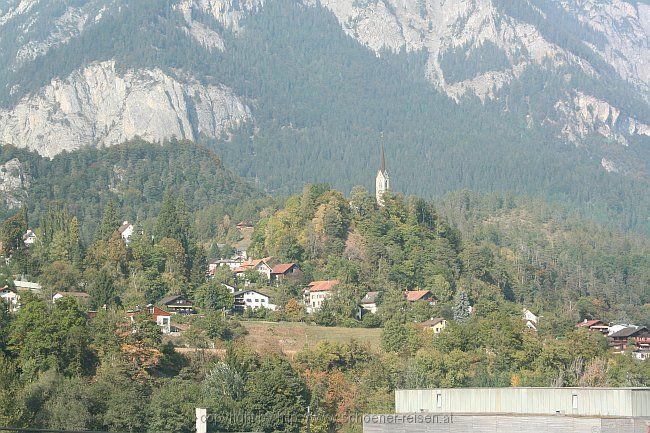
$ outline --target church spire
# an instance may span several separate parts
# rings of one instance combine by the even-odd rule
[[[383,206],[384,203],[383,196],[386,192],[390,190],[390,182],[388,173],[386,169],[385,156],[385,152],[383,142],[383,132],[381,138],[380,166],[376,178],[376,200],[379,206]]]

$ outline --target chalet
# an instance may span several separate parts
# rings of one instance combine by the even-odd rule
[[[296,281],[302,277],[302,273],[300,269],[297,264],[293,263],[285,263],[273,266],[271,273],[271,280],[278,282],[287,279]]]
[[[239,267],[234,270],[235,275],[238,277],[242,276],[246,271],[252,270],[256,271],[265,276],[267,280],[271,280],[272,267],[269,263],[272,258],[268,257],[267,258],[252,260],[248,260],[242,263]]]
[[[576,327],[589,330],[589,331],[593,331],[600,332],[606,336],[609,332],[610,326],[606,323],[600,320],[589,320],[585,319],[585,320],[576,324]]]
[[[124,221],[120,227],[118,228],[118,232],[125,242],[126,243],[128,244],[132,235],[134,230],[134,226],[130,223],[128,221]]]
[[[322,306],[323,301],[331,297],[333,287],[340,283],[338,280],[329,280],[325,281],[315,281],[309,284],[304,290],[304,294],[303,298],[306,308],[307,313],[312,313],[318,311]]]
[[[37,238],[36,234],[30,229],[31,230],[27,230],[25,234],[23,235],[23,239],[24,245],[28,247],[32,245],[36,242]]]
[[[90,299],[90,295],[84,292],[70,291],[72,292],[57,292],[53,295],[52,300],[54,303],[60,299],[65,298],[73,298],[77,299],[81,303],[87,303]]]
[[[432,318],[428,320],[419,324],[419,326],[431,331],[435,335],[439,334],[446,328],[447,322],[444,318]]]
[[[269,296],[260,292],[253,290],[243,290],[234,293],[234,310],[237,311],[242,312],[247,309],[252,310],[256,310],[260,308],[264,308],[275,311],[277,306],[271,303]]]
[[[436,300],[432,292],[428,290],[417,290],[413,291],[406,291],[405,294],[406,299],[408,302],[412,302],[425,301],[432,305],[435,305]]]
[[[5,285],[0,291],[0,297],[1,301],[5,303],[7,308],[9,312],[16,312],[20,307],[20,296],[15,288],[11,288]]]
[[[164,306],[170,313],[193,314],[194,312],[193,303],[186,298],[185,296],[181,295],[173,295],[162,298],[158,303]]]
[[[360,315],[363,315],[363,312],[368,312],[374,314],[376,313],[378,308],[377,306],[377,302],[381,292],[377,291],[370,291],[363,297],[359,304],[360,310]]]
[[[640,327],[630,326],[612,334],[608,338],[612,349],[617,352],[622,352],[628,349],[635,349],[635,351],[650,351],[650,331],[645,327]]]

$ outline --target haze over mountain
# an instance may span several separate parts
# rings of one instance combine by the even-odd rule
[[[272,192],[291,192],[308,182],[327,181],[344,190],[358,183],[370,186],[376,166],[380,134],[383,130],[388,162],[395,190],[431,196],[466,187],[484,191],[509,190],[576,204],[598,218],[612,218],[624,228],[647,227],[650,204],[650,5],[644,0],[535,0],[519,2],[500,0],[276,0],[173,0],[11,0],[0,3],[0,142],[33,149],[46,156],[87,146],[112,146],[137,136],[153,141],[174,137],[207,142],[225,162],[247,177],[255,177]]]

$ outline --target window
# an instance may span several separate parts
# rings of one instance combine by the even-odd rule
[[[436,407],[438,408],[442,408],[442,395],[441,393],[437,393],[436,398]]]
[[[578,409],[578,396],[577,394],[573,394],[572,397],[572,409]]]

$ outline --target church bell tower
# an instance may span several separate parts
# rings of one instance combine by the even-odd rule
[[[376,177],[376,200],[379,207],[384,205],[383,195],[390,190],[390,181],[388,173],[386,169],[384,148],[382,144],[380,159],[380,167]]]

